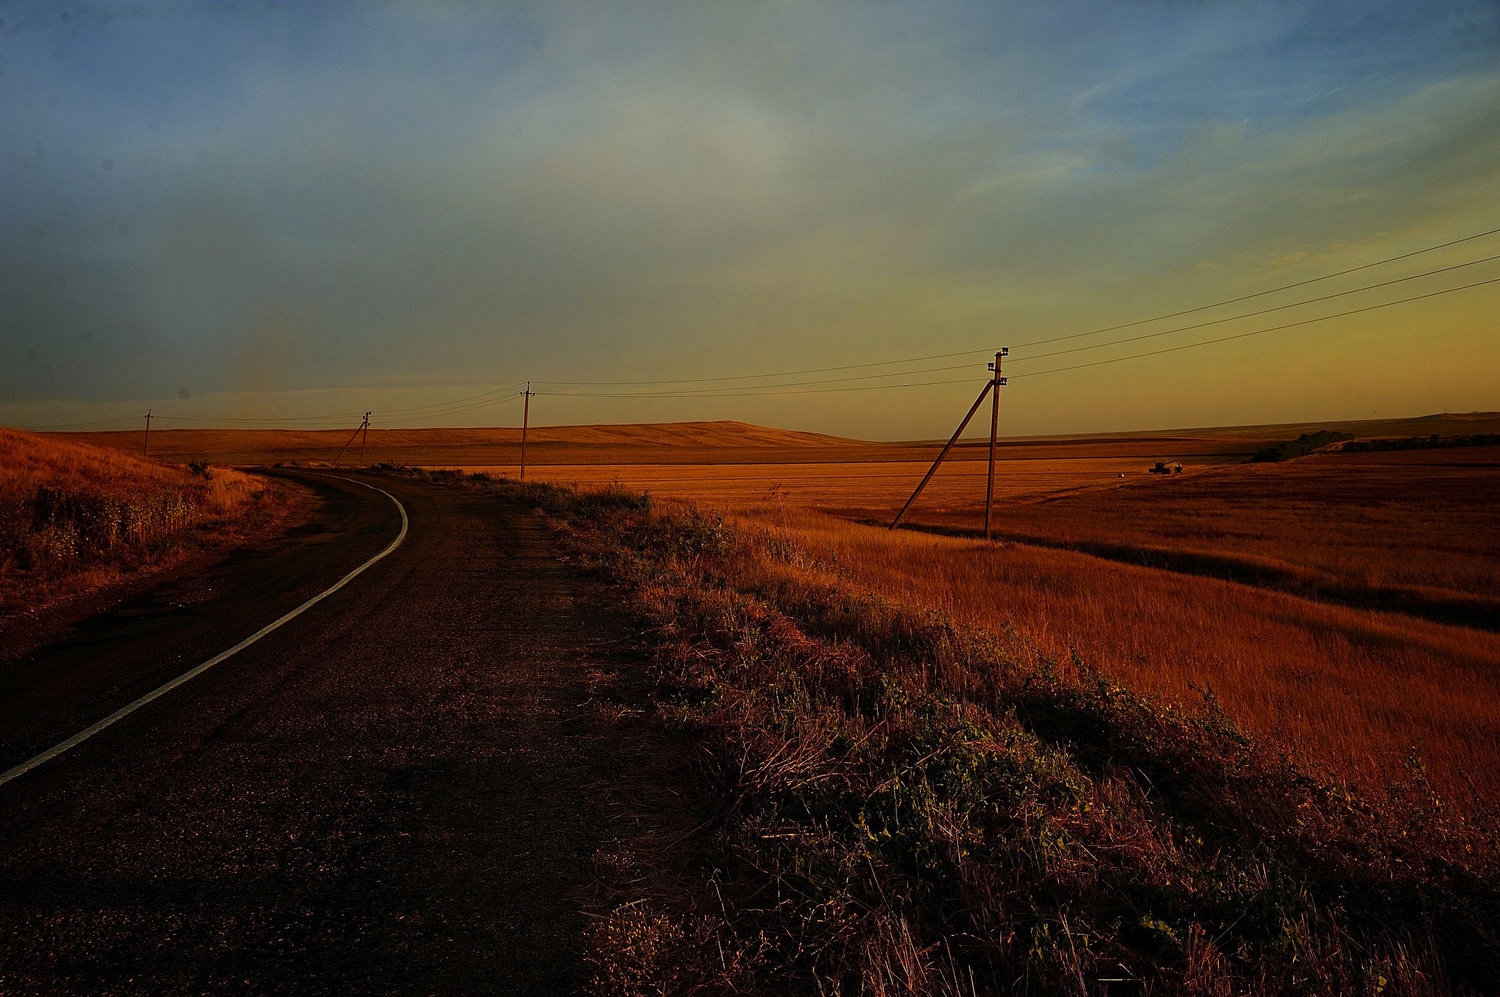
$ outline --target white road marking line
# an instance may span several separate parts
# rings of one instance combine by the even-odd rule
[[[409,521],[405,508],[392,494],[373,485],[341,476],[332,476],[370,488],[386,496],[397,508],[401,517],[400,533],[386,548],[346,575],[335,584],[227,650],[160,686],[64,741],[0,774],[0,786],[57,757],[134,712],[239,652],[289,622],[346,585],[356,577],[396,550],[407,536]]]

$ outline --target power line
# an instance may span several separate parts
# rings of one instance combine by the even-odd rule
[[[807,387],[855,381],[900,378],[969,368],[967,363],[780,384],[744,384],[656,391],[602,392],[547,391],[543,394],[564,397],[624,398],[723,398],[890,389],[972,383],[968,378],[832,387]],[[1084,338],[1224,306],[1339,277],[1499,234],[1500,228],[1493,229],[1350,268],[1203,305],[1087,331],[1032,341],[1017,348]],[[988,353],[988,349],[959,351],[908,358],[787,371],[695,378],[624,381],[536,381],[540,384],[564,387],[619,387],[712,384],[905,365]],[[1498,260],[1500,255],[1493,256],[1286,304],[1171,329],[1015,359],[1020,362],[1102,348],[1198,329],[1302,306]],[[1115,358],[1030,372],[1014,376],[1037,376],[1184,350],[1292,328],[1500,282],[1500,277],[1282,325]],[[519,383],[457,399],[426,405],[384,410],[383,415],[419,420],[460,414],[516,400],[510,393]],[[256,425],[352,419],[354,412],[278,417],[215,417],[159,412],[158,416],[184,421]],[[135,421],[135,415],[33,428],[41,430],[81,429]]]
[[[1013,378],[1030,377],[1121,362],[1256,336],[1377,310],[1475,288],[1500,283],[1500,276],[1471,283],[1294,322],[1156,350],[1062,367],[1009,375]],[[760,386],[689,391],[636,392],[620,393],[592,392],[546,392],[553,396],[599,398],[727,398],[875,390],[974,383],[974,377],[966,378],[829,388],[767,388]]]
[[[502,395],[507,396],[496,400],[511,400],[510,392],[522,386],[523,382],[517,382],[501,388],[489,390],[478,394],[425,405],[411,407],[387,409],[382,410],[383,415],[403,415],[433,409],[440,409],[455,405],[460,405],[470,401]]]
[[[1031,361],[1043,358],[1108,347],[1212,326],[1303,306],[1499,260],[1500,254],[1478,260],[1436,269],[1286,304],[1151,333],[1019,358],[1013,362]],[[812,380],[796,381],[773,385],[733,385],[729,386],[679,389],[679,397],[736,397],[745,392],[759,392],[763,389],[808,386],[895,377],[910,377],[917,374],[939,373],[969,368],[970,363],[944,366]],[[591,395],[625,397],[632,393],[609,395],[603,393],[577,392],[575,396]],[[644,397],[658,396],[650,392],[639,392]]]
[[[1028,361],[1118,345],[1231,322],[1346,296],[1469,267],[1500,260],[1500,253],[1489,257],[1359,287],[1287,304],[1275,306],[1237,315],[1135,336],[1116,339],[1105,342],[1028,356],[1017,359]]]
[[[503,392],[509,392],[515,385],[458,399],[421,406],[381,410],[382,416],[402,416],[410,418],[427,418],[474,410],[514,400],[508,396],[471,404],[474,399],[485,399]],[[271,423],[336,421],[354,418],[359,413],[347,412],[336,412],[279,417],[224,417],[189,415],[158,410],[156,415],[184,421],[197,422],[258,424]]]
[[[508,393],[525,382],[518,382],[500,389],[424,406],[382,410],[382,415],[421,419],[457,414],[515,401],[515,396],[507,394],[503,397],[489,398],[502,392]],[[336,422],[354,417],[357,413],[335,412],[278,417],[236,417],[196,415],[153,409],[153,417],[157,419],[218,424],[229,423],[251,425],[323,422]],[[55,431],[71,429],[85,429],[135,422],[140,416],[129,415],[83,422],[27,427],[28,431]]]
[[[181,421],[196,422],[251,424],[327,421],[332,421],[358,418],[360,413],[330,413],[318,415],[306,415],[279,417],[246,417],[204,416],[192,415],[156,410],[157,416]]]
[[[1119,357],[1029,372],[1015,377],[1031,377],[1097,366],[1174,352],[1246,338],[1303,326],[1318,322],[1354,315],[1492,284],[1500,283],[1500,276],[1456,287],[1426,293],[1383,303],[1267,328]]]
[[[514,395],[510,397],[499,398],[452,408],[401,416],[400,417],[409,420],[423,420],[433,418],[444,417],[491,408],[501,405],[514,403],[519,396]],[[399,413],[382,412],[386,415],[399,415]]]
[[[1212,303],[1152,317],[1107,327],[1019,344],[1017,348],[1047,344],[1120,330],[1240,302],[1339,277],[1495,235],[1500,233],[1500,227],[1421,249],[1335,272]]]
[[[601,392],[547,392],[578,397],[676,397],[686,398],[741,397],[770,393],[772,389],[789,388],[945,372],[969,368],[968,363],[912,370],[793,382],[775,385],[743,385],[682,389],[658,392],[648,391],[611,393]],[[1141,335],[1020,358],[1014,362],[1028,361],[1109,347],[1217,325],[1333,299],[1498,260],[1498,254],[1479,260],[1450,266],[1274,307]],[[910,381],[899,385],[878,385],[869,387],[913,386]],[[921,382],[939,384],[948,382]]]
[[[1228,305],[1340,277],[1500,234],[1500,226],[1442,243],[1338,271],[1281,285],[1268,289],[1115,325],[1022,343],[1013,348],[1019,349],[1117,331]],[[681,384],[693,384],[794,376],[906,364],[988,354],[990,349],[985,348],[882,361],[796,370],[739,375],[724,375],[711,377],[626,381],[549,381],[539,380],[534,383],[567,387],[618,387]]]
[[[680,392],[622,392],[618,393],[598,392],[534,392],[538,396],[585,398],[729,398],[772,396],[798,394],[890,389],[895,388],[974,383],[974,378],[968,378],[831,388],[787,389],[753,387],[744,393],[734,394],[723,394]]]
[[[68,424],[27,427],[14,427],[28,431],[55,431],[69,429],[78,429],[119,424],[127,422],[133,423],[142,416],[133,414],[126,416]]]

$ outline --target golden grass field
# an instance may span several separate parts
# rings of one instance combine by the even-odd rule
[[[840,576],[905,605],[940,610],[965,623],[1021,633],[1040,656],[1067,668],[1075,658],[1133,688],[1192,706],[1207,688],[1240,724],[1331,773],[1369,787],[1409,776],[1416,757],[1439,788],[1457,801],[1500,801],[1500,635],[1420,617],[1423,613],[1500,620],[1500,453],[1484,449],[1316,456],[1284,464],[1231,463],[1197,440],[1183,475],[1145,474],[1155,442],[1092,440],[1066,457],[1025,458],[1006,446],[997,476],[997,530],[1015,539],[1002,546],[921,531],[978,532],[986,467],[975,447],[939,472],[907,519],[914,528],[892,534],[872,524],[888,522],[927,467],[920,460],[740,465],[565,464],[533,466],[532,478],[562,484],[621,484],[665,498],[685,500],[786,532],[808,550],[809,564],[836,565]],[[1217,439],[1222,454],[1237,444],[1228,434]]]
[[[262,477],[222,468],[200,469],[207,474],[84,443],[0,428],[0,620],[19,611],[33,611],[62,597],[86,594],[147,568],[168,565],[190,546],[230,541],[251,526],[263,526],[280,511],[281,487]]]
[[[829,573],[907,607],[937,609],[957,621],[999,632],[1016,631],[1040,661],[1073,672],[1075,660],[1129,687],[1192,706],[1203,702],[1199,690],[1210,689],[1236,722],[1343,777],[1371,786],[1407,775],[1406,763],[1415,747],[1437,785],[1460,802],[1469,800],[1471,782],[1485,800],[1500,798],[1500,634],[1431,622],[1399,613],[1358,610],[1232,582],[1125,564],[1069,551],[901,531],[892,533],[812,511],[761,512],[740,516],[782,533],[805,550],[808,570]]]
[[[1369,785],[1407,776],[1415,756],[1442,790],[1458,800],[1500,801],[1500,607],[1500,453],[1482,449],[1318,455],[1275,466],[1245,463],[1256,448],[1325,426],[1301,425],[1003,441],[997,478],[999,546],[972,539],[982,520],[985,447],[959,446],[896,534],[883,530],[938,449],[935,443],[878,444],[720,423],[532,430],[528,478],[563,484],[616,484],[695,504],[786,535],[806,552],[808,571],[828,572],[907,606],[940,610],[962,622],[1021,635],[1039,657],[1071,669],[1075,658],[1135,689],[1192,706],[1207,688],[1238,723],[1334,774]],[[366,460],[516,475],[516,430],[372,431]],[[348,435],[178,431],[152,435],[167,454],[254,462],[331,460]],[[1326,426],[1367,437],[1495,432],[1500,415],[1481,414]],[[1165,478],[1144,473],[1153,460],[1182,459],[1187,471]],[[114,446],[139,445],[139,433],[90,436]]]

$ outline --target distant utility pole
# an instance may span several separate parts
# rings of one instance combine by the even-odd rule
[[[149,456],[149,435],[152,416],[152,410],[148,410],[145,416],[145,436],[143,444],[143,455]]]
[[[366,431],[369,425],[369,417],[370,413],[367,411],[359,427],[356,428],[354,432],[339,453],[332,465],[335,469],[338,465],[339,461],[357,437],[359,437],[362,431]],[[363,445],[362,443],[361,460],[363,453]]]
[[[365,467],[365,448],[366,444],[371,412],[367,411],[364,416],[364,421],[362,427],[361,445],[360,454],[360,468]]]
[[[1005,379],[998,374],[998,362],[1000,357],[1008,354],[1008,349],[1003,349],[996,354],[997,362],[989,368],[996,371],[988,380],[954,433],[947,442],[924,477],[889,526],[890,531],[896,529],[901,523],[909,509],[930,481],[991,390],[998,394],[998,387],[1005,384]],[[991,483],[993,478],[994,437],[998,419],[998,405],[992,413],[991,456]],[[986,520],[988,536],[988,505]]]
[[[995,360],[988,368],[993,372],[992,383],[992,416],[988,460],[988,471],[984,526],[985,540],[992,540],[992,521],[996,460],[996,449],[1000,395],[1000,388],[1006,384],[1006,378],[1002,376],[1002,358],[1008,355],[1008,348],[1002,347],[995,355]]]
[[[521,439],[519,480],[524,482],[526,467],[526,451],[529,422],[529,399],[534,394],[531,389],[531,383],[529,380],[523,395],[523,430]]]

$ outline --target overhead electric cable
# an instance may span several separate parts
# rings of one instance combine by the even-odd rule
[[[1131,337],[1030,356],[1012,358],[1013,363],[1103,348],[1208,327],[1346,296],[1499,260],[1500,253],[1483,259],[1436,269],[1286,304]],[[938,373],[968,368],[967,363],[880,373],[762,385],[732,385],[713,387],[676,389],[685,397],[733,397],[740,393],[773,388],[784,388],[896,377],[909,377],[917,374]],[[578,392],[575,396],[584,396],[589,392]]]
[[[709,394],[686,392],[623,392],[617,393],[595,392],[535,392],[537,396],[580,398],[637,398],[644,399],[661,398],[665,399],[680,398],[741,398],[797,394],[871,390],[953,384],[973,384],[974,378],[966,378],[890,384],[850,386],[846,387],[795,389],[760,388],[741,394]]]
[[[510,397],[483,401],[441,410],[400,416],[404,420],[425,420],[435,418],[445,418],[449,416],[492,408],[507,404],[512,404],[517,401],[517,397]]]
[[[1029,361],[1129,343],[1236,321],[1333,299],[1500,260],[1500,253],[1486,258],[1436,269],[1286,304],[1266,308],[1241,314],[1105,342],[1013,358],[1013,362]]]
[[[420,406],[382,409],[380,413],[386,416],[401,415],[433,409],[441,409],[475,400],[497,396],[506,395],[506,397],[497,400],[510,400],[514,397],[506,394],[521,386],[526,382],[518,382],[513,384],[457,399],[452,399]]]
[[[1124,356],[1014,375],[1015,378],[1030,377],[1103,365],[1169,353],[1236,340],[1299,327],[1323,321],[1350,316],[1492,284],[1500,283],[1500,276],[1468,284],[1341,312],[1271,327]]]
[[[1377,310],[1475,288],[1500,283],[1500,276],[1471,283],[1294,322],[1156,350],[1073,365],[1011,375],[1012,378],[1030,377],[1121,362],[1267,334]],[[974,377],[966,378],[829,388],[782,389],[760,386],[743,386],[738,388],[607,393],[603,392],[545,392],[550,396],[593,398],[732,398],[795,394],[880,390],[896,388],[974,383]]]
[[[363,412],[335,413],[278,417],[230,417],[190,415],[156,409],[154,414],[159,418],[163,417],[180,421],[247,424],[329,421],[359,421]]]
[[[937,367],[779,384],[724,384],[720,387],[684,388],[659,391],[602,392],[545,391],[541,393],[563,397],[664,398],[706,398],[873,390],[969,383],[971,379],[916,381],[828,388],[804,386],[901,377],[968,368],[966,363]],[[1018,344],[1017,349],[1104,334],[1249,300],[1339,277],[1499,234],[1500,227],[1346,269],[1215,302],[1106,327]],[[564,387],[625,387],[661,385],[706,385],[885,367],[988,354],[989,348],[879,361],[767,373],[691,378],[626,381],[538,381],[534,383]],[[1080,347],[1013,359],[1015,363],[1135,342],[1271,313],[1498,260],[1496,255],[1273,307],[1146,334]],[[1125,356],[1011,375],[1021,377],[1055,373],[1179,351],[1288,329],[1496,283],[1500,277],[1282,325]],[[383,411],[383,415],[414,419],[434,418],[463,413],[515,400],[501,395],[521,385],[517,384],[453,400]],[[255,424],[349,420],[359,417],[357,412],[279,417],[205,417],[156,410],[157,417],[196,422]],[[36,428],[42,431],[95,427],[135,421],[135,415]]]
[[[1047,344],[1120,330],[1240,302],[1343,276],[1495,235],[1500,233],[1500,227],[1447,242],[1328,274],[1302,280],[1212,303],[1107,327],[1018,344],[1018,348]]]
[[[134,415],[124,416],[78,423],[27,427],[14,427],[26,431],[55,431],[69,429],[76,429],[118,424],[127,422],[134,423],[140,420],[142,416]]]
[[[1366,270],[1500,234],[1500,226],[1452,240],[1341,270],[1214,302],[1105,327],[1017,344],[1018,349],[1117,331],[1257,298]],[[617,387],[707,383],[793,376],[914,363],[968,356],[989,355],[990,347],[890,360],[796,370],[739,375],[723,375],[710,377],[624,381],[552,381],[538,380],[534,383],[567,387]]]

